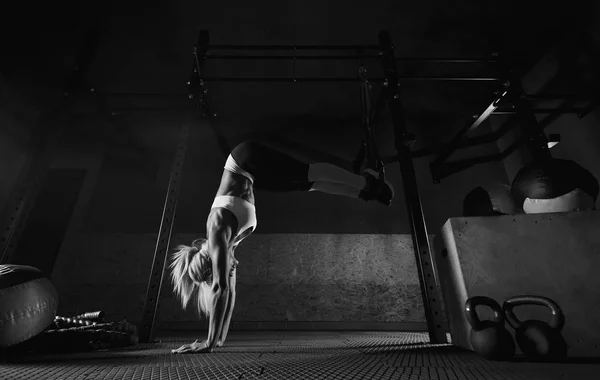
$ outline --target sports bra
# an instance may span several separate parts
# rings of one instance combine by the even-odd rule
[[[224,208],[232,212],[238,221],[238,230],[233,244],[236,245],[253,232],[256,228],[257,224],[256,209],[253,204],[239,197],[222,195],[224,196],[216,196],[211,208],[217,208],[219,207]],[[251,232],[245,232],[250,228]]]

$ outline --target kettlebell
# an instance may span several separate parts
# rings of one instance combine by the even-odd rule
[[[564,338],[561,333],[565,323],[565,318],[563,313],[558,304],[549,298],[538,296],[516,296],[506,300],[503,305],[504,314],[508,323],[515,331],[515,338],[519,346],[525,355],[533,359],[554,361],[562,359],[567,356],[568,347]],[[551,317],[548,323],[537,320],[520,321],[513,312],[513,308],[524,305],[539,305],[548,308],[551,313]]]
[[[465,304],[465,311],[467,320],[472,328],[469,336],[472,347],[477,354],[489,360],[506,360],[513,356],[515,352],[515,343],[510,333],[505,327],[505,318],[500,305],[492,298],[481,296],[475,296],[468,299]],[[476,310],[476,306],[487,306],[494,312],[494,320],[481,321]]]

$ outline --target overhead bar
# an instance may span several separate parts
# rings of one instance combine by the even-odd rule
[[[593,100],[589,106],[574,107],[574,101],[590,101],[589,97],[579,97],[571,95],[536,94],[534,95],[525,95],[524,98],[528,100],[542,100],[565,101],[570,101],[570,107],[559,106],[554,108],[543,108],[537,107],[532,110],[537,114],[544,114],[553,113],[559,111],[562,113],[580,113],[587,112],[590,108],[595,109],[597,106]],[[100,97],[111,98],[153,98],[179,100],[188,98],[189,93],[185,92],[173,93],[151,93],[129,92],[121,92],[117,93],[111,92],[103,92],[102,89],[96,89],[95,93]],[[510,115],[516,112],[511,109],[507,109],[497,108],[491,116],[498,115]],[[358,79],[353,80],[358,82]],[[373,81],[373,79],[368,80]]]
[[[224,45],[216,44],[214,45],[208,45],[208,50],[270,50],[268,51],[277,50],[328,50],[355,51],[374,50],[379,51],[380,47],[377,45]]]
[[[370,59],[374,60],[382,58],[378,54],[362,55],[251,55],[229,54],[212,54],[208,51],[205,59],[216,60],[291,60],[295,59],[300,60],[368,60]],[[492,59],[464,59],[442,58],[428,58],[406,57],[401,57],[394,59],[398,62],[431,63],[479,63],[484,64],[496,62]]]
[[[354,77],[342,77],[338,78],[318,77],[244,77],[204,77],[203,82],[356,82],[358,79]],[[404,81],[464,81],[489,82],[500,81],[500,78],[492,77],[417,77],[399,76],[397,80]],[[386,78],[371,78],[370,82],[384,82]]]

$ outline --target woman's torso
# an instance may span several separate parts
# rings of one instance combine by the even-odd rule
[[[255,204],[255,200],[252,183],[249,179],[241,175],[224,170],[220,184],[215,197],[222,196],[231,196],[240,198],[254,205]],[[223,208],[214,208],[210,210],[209,219],[216,213],[221,213],[230,214],[229,217],[223,218],[216,218],[227,223],[226,221],[231,221],[229,226],[232,230],[230,245],[234,245],[236,241],[240,241],[252,232],[251,228],[245,231],[238,231],[237,220],[231,211]]]
[[[216,196],[234,196],[245,200],[254,205],[255,201],[252,183],[249,179],[241,175],[224,170],[218,191],[217,192]]]

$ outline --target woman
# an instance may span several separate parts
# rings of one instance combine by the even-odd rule
[[[209,317],[209,328],[207,340],[184,345],[172,353],[193,353],[212,352],[214,348],[222,346],[226,339],[236,299],[236,269],[237,261],[234,256],[235,249],[241,241],[253,232],[257,225],[254,193],[253,189],[281,192],[302,191],[315,191],[352,197],[368,201],[377,201],[389,206],[395,193],[389,183],[380,181],[375,172],[367,169],[362,177],[327,163],[307,164],[258,142],[249,141],[238,145],[231,153],[226,162],[221,181],[206,224],[207,238],[194,241],[191,246],[179,246],[170,266],[174,291],[185,308],[195,293],[198,312]]]

